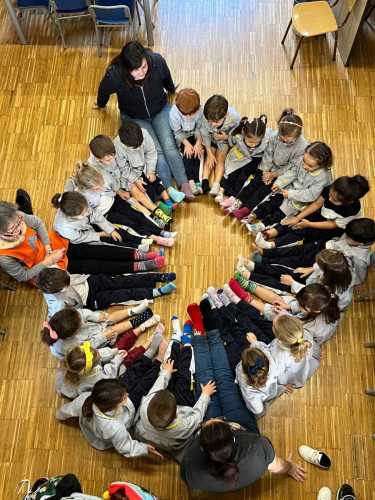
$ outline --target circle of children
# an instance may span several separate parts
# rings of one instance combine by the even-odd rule
[[[181,464],[181,476],[191,490],[224,491],[239,489],[257,480],[264,472],[285,473],[302,482],[305,470],[276,456],[271,443],[258,432],[257,419],[265,415],[269,405],[282,394],[303,386],[319,367],[320,347],[332,337],[352,299],[354,287],[365,280],[375,233],[375,221],[362,216],[361,199],[370,189],[363,175],[332,177],[333,156],[330,147],[322,141],[310,142],[304,138],[302,118],[291,108],[281,113],[276,131],[267,127],[267,117],[241,118],[222,95],[211,96],[202,107],[197,91],[185,88],[176,93],[174,106],[167,107],[176,150],[183,161],[188,183],[180,190],[158,177],[158,152],[150,133],[131,119],[124,119],[115,139],[100,134],[90,141],[90,158],[77,166],[75,173],[67,182],[63,194],[56,194],[51,201],[57,210],[52,231],[48,232],[42,220],[34,215],[26,193],[19,190],[18,205],[0,202],[0,266],[19,281],[29,281],[43,292],[48,308],[48,320],[43,324],[42,339],[63,365],[57,372],[57,393],[72,400],[57,410],[58,421],[77,417],[84,438],[97,450],[115,448],[124,458],[168,453]],[[161,271],[166,263],[163,251],[150,251],[150,246],[173,247],[178,234],[171,230],[173,212],[185,197],[192,200],[197,194],[209,195],[222,207],[224,215],[237,218],[256,239],[250,258],[239,257],[233,278],[219,290],[209,287],[201,303],[188,305],[189,320],[181,326],[179,318],[173,316],[171,342],[163,338],[165,327],[149,307],[149,303],[175,291],[175,273]],[[299,455],[323,468],[323,452],[314,457],[312,448],[301,446]],[[136,340],[152,327],[157,327],[150,340],[134,347]],[[126,498],[124,482],[121,487],[105,498]],[[155,59],[165,61],[161,56],[147,51],[148,70]],[[123,304],[121,309],[105,311],[112,304]]]

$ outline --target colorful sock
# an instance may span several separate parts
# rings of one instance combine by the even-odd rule
[[[166,204],[162,201],[161,200],[158,204],[158,208],[159,208],[168,216],[170,216],[172,212],[172,207]]]
[[[129,316],[133,316],[141,313],[147,309],[149,303],[148,299],[144,299],[137,305],[132,307],[128,310],[129,314]]]
[[[234,278],[230,278],[229,285],[232,291],[242,300],[247,301],[245,302],[250,302],[252,298],[251,294],[245,291]]]
[[[207,194],[210,190],[209,182],[208,179],[203,179],[202,182],[202,188],[203,194]]]
[[[191,345],[193,332],[193,326],[191,321],[189,320],[188,320],[184,323],[183,328],[183,333],[181,339],[182,344],[185,345]]]
[[[178,234],[178,232],[174,232],[166,231],[162,230],[164,231],[161,231],[160,236],[167,238],[176,238]]]
[[[205,330],[203,324],[203,319],[202,314],[198,305],[198,304],[194,303],[192,304],[191,304],[187,307],[187,311],[192,321],[194,329],[201,335],[205,335]]]
[[[161,273],[160,275],[159,282],[170,282],[175,280],[176,278],[176,273],[172,272],[168,272],[170,273]]]
[[[197,192],[197,194],[203,194],[202,183],[200,182],[196,182],[195,184]]]
[[[209,287],[207,290],[208,297],[211,303],[213,303],[215,308],[219,308],[218,309],[222,307],[222,303],[218,297],[216,289],[213,287]]]
[[[138,314],[129,320],[131,324],[133,329],[138,327],[143,323],[153,316],[153,313],[151,309],[147,307],[142,313]]]
[[[243,277],[241,273],[237,272],[236,272],[234,276],[236,280],[240,285],[243,289],[253,294],[257,286],[255,282],[249,280]]]
[[[150,247],[150,244],[144,243],[138,245],[137,250],[143,252],[148,252]]]
[[[159,332],[155,331],[152,338],[151,343],[147,350],[145,351],[144,356],[148,357],[149,359],[153,359],[156,354],[163,339],[163,334]]]
[[[168,238],[160,236],[156,236],[154,239],[155,243],[158,245],[167,247],[171,247],[173,246],[175,242],[174,238]]]
[[[149,271],[159,269],[165,266],[165,257],[159,256],[151,260],[147,260],[138,262],[134,262],[134,271]]]
[[[174,205],[171,199],[166,199],[168,200],[163,200],[163,203],[172,208],[173,208]]]
[[[169,283],[157,289],[153,289],[153,297],[159,297],[163,295],[167,295],[171,293],[177,289],[176,285],[173,284],[173,283]]]
[[[163,256],[165,255],[165,251],[164,248],[160,248],[158,254],[159,256]]]
[[[139,326],[139,329],[143,332],[147,329],[152,327],[156,325],[160,322],[160,316],[158,315],[153,315],[153,316]]]
[[[171,340],[181,341],[182,332],[179,318],[178,317],[174,315],[171,319],[172,327],[172,331]]]
[[[219,298],[224,306],[228,306],[231,302],[228,297],[225,293],[223,289],[219,289],[217,293]]]
[[[177,203],[181,203],[184,199],[185,198],[185,194],[179,191],[173,187],[172,186],[167,189],[168,194],[173,201]]]
[[[248,271],[252,272],[254,269],[255,265],[253,261],[249,259],[245,259],[243,256],[239,256],[238,258],[237,269],[239,272]],[[246,273],[244,276],[246,277]]]
[[[158,258],[158,253],[156,252],[144,252],[137,250],[135,250],[134,255],[134,260],[139,261],[143,261],[155,259],[157,256]]]
[[[223,288],[223,292],[231,303],[237,304],[239,303],[241,299],[234,293],[228,284],[225,284]]]
[[[252,256],[252,257],[254,264],[258,264],[262,263],[262,258],[263,258],[261,254],[258,252],[254,252]]]

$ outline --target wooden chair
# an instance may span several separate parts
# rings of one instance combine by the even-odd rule
[[[289,23],[281,43],[283,45],[291,26],[293,25],[293,29],[299,37],[297,46],[290,68],[292,70],[301,45],[304,38],[308,38],[333,33],[335,39],[333,57],[334,62],[336,58],[338,35],[339,30],[345,25],[352,11],[357,0],[342,0],[346,3],[347,11],[346,17],[342,23],[338,25],[337,21],[332,9],[340,0],[337,0],[332,4],[322,0],[302,3],[299,3],[293,6],[292,15]]]

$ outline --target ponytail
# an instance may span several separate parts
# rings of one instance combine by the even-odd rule
[[[334,181],[331,187],[337,194],[339,199],[342,204],[358,202],[364,195],[368,193],[369,189],[369,184],[367,179],[363,176],[359,175],[356,175],[352,177],[348,176],[344,176],[340,177]]]
[[[104,413],[114,410],[121,402],[125,400],[127,393],[125,386],[117,379],[104,379],[97,382],[94,386],[91,394],[85,401],[82,408],[82,415],[86,418],[90,419],[93,415],[93,405],[97,406],[100,411]]]
[[[311,347],[311,343],[304,338],[304,333],[303,324],[301,320],[293,316],[286,314],[280,314],[274,319],[273,326],[274,333],[279,342],[290,350],[296,361],[300,361],[304,358]]]
[[[229,424],[223,421],[209,420],[203,424],[200,434],[200,445],[208,460],[209,471],[215,478],[222,479],[226,482],[234,485],[238,479],[239,475],[239,469],[235,459],[235,438],[232,430]]]
[[[307,315],[305,319],[308,320],[315,318],[320,314],[324,314],[325,321],[329,324],[337,322],[340,317],[340,310],[338,306],[338,298],[336,294],[331,292],[325,285],[317,283],[307,285],[296,294],[296,298],[301,307],[307,311]]]
[[[88,204],[85,198],[81,193],[77,192],[65,192],[64,194],[56,193],[52,198],[51,202],[54,208],[59,209],[67,216],[76,216],[81,215],[84,210],[88,208]]]
[[[78,162],[76,165],[75,172],[73,177],[78,190],[82,191],[85,190],[89,190],[98,186],[104,186],[104,182],[103,175],[95,168],[84,162]]]
[[[231,133],[232,136],[240,134],[244,134],[246,138],[247,137],[251,137],[253,136],[259,138],[263,138],[265,134],[266,130],[267,120],[267,115],[263,114],[256,118],[255,117],[250,120],[246,117],[241,118],[241,120],[239,124]]]
[[[269,371],[269,361],[266,355],[259,349],[253,347],[249,347],[242,352],[241,358],[241,362],[242,368],[248,380],[248,384],[256,388],[260,388],[264,386],[267,380]]]

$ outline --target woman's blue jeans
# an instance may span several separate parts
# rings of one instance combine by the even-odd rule
[[[157,168],[157,173],[166,188],[170,187],[174,178],[178,186],[187,182],[187,178],[182,158],[177,148],[173,133],[169,124],[169,112],[171,108],[168,103],[164,108],[151,119],[135,119],[130,117],[125,114],[120,116],[123,119],[129,119],[133,120],[149,132],[153,139],[158,153]]]
[[[229,421],[236,422],[251,432],[255,433],[259,433],[258,427],[255,417],[246,407],[239,390],[238,386],[234,381],[232,372],[224,345],[221,338],[219,330],[215,329],[206,333],[206,336],[194,336],[192,341],[195,359],[197,384],[200,388],[200,384],[204,385],[210,380],[215,381],[217,388],[217,392],[212,396],[210,404],[206,413],[205,420],[212,418],[223,416]]]

